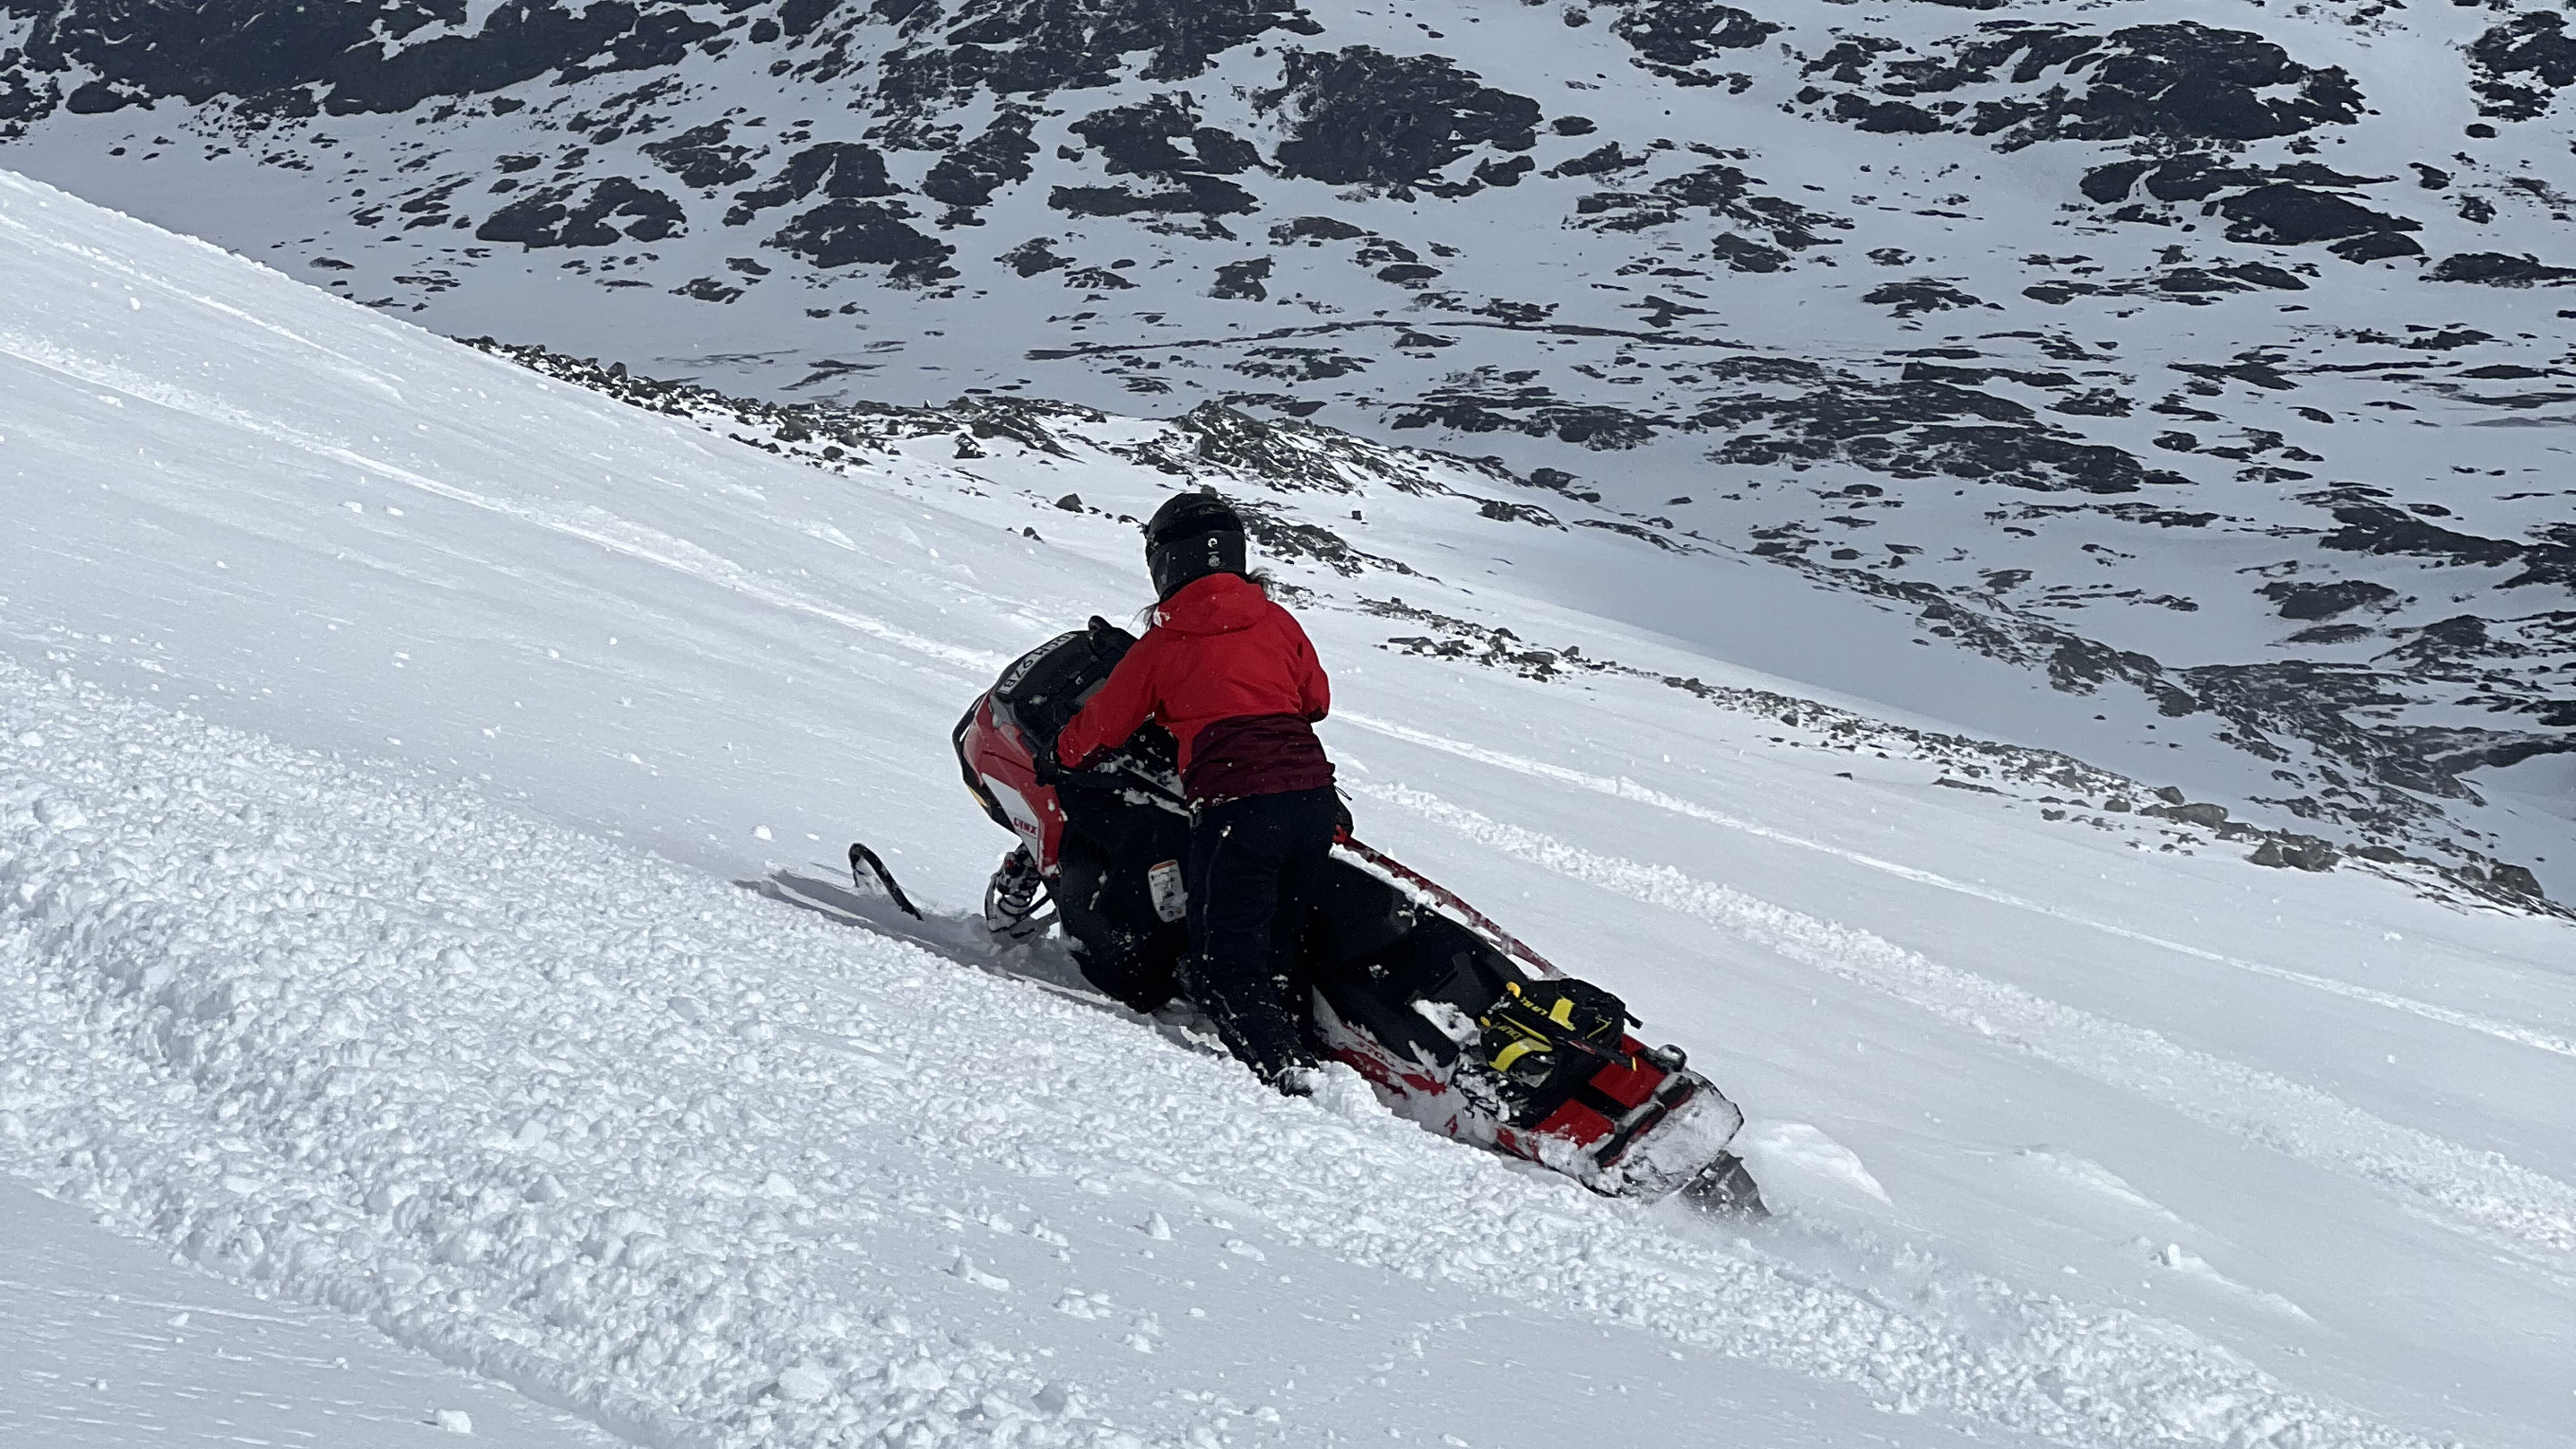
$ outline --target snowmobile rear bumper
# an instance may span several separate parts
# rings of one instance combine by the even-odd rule
[[[1693,1181],[1723,1155],[1744,1120],[1739,1109],[1704,1078],[1686,1069],[1666,1071],[1644,1100],[1614,1116],[1599,1109],[1609,1104],[1597,1088],[1578,1095],[1533,1129],[1502,1128],[1496,1145],[1561,1171],[1604,1195],[1650,1200],[1666,1197]],[[1634,1071],[1660,1070],[1641,1063]]]
[[[1356,1069],[1391,1110],[1446,1136],[1542,1164],[1603,1195],[1651,1202],[1676,1193],[1735,1164],[1727,1149],[1743,1120],[1740,1110],[1703,1076],[1644,1051],[1604,1068],[1582,1091],[1535,1124],[1515,1126],[1471,1059],[1459,1054],[1444,1062],[1397,1055],[1379,1036],[1342,1017],[1328,992],[1315,997],[1317,1036],[1327,1055]]]

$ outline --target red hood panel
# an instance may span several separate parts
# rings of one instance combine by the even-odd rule
[[[1162,604],[1156,613],[1156,623],[1177,633],[1200,636],[1238,632],[1262,620],[1269,599],[1259,586],[1237,574],[1213,574],[1190,583]]]

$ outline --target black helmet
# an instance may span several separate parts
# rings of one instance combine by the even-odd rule
[[[1159,597],[1167,600],[1192,581],[1216,573],[1244,573],[1247,568],[1246,538],[1240,516],[1224,498],[1212,492],[1191,492],[1172,495],[1146,525],[1146,549],[1148,568]]]

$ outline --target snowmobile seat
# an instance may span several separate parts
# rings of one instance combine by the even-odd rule
[[[1310,977],[1338,1014],[1396,1051],[1433,1064],[1447,1064],[1459,1056],[1460,1044],[1416,1006],[1423,1001],[1454,1008],[1453,1021],[1473,1020],[1504,994],[1506,982],[1517,978],[1500,955],[1467,929],[1442,916],[1420,909],[1390,885],[1366,873],[1335,862],[1329,888],[1321,892],[1307,940]]]
[[[1385,950],[1412,929],[1419,913],[1413,903],[1388,883],[1337,859],[1328,861],[1322,882],[1310,893],[1314,903],[1308,926],[1307,953],[1327,971]]]

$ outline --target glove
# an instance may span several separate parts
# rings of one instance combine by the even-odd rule
[[[1033,760],[1033,772],[1037,783],[1053,785],[1067,773],[1058,759],[1052,744],[1044,744],[1036,749]]]
[[[1337,789],[1335,797],[1335,823],[1334,840],[1345,841],[1353,838],[1355,822],[1346,797],[1342,796]]]

